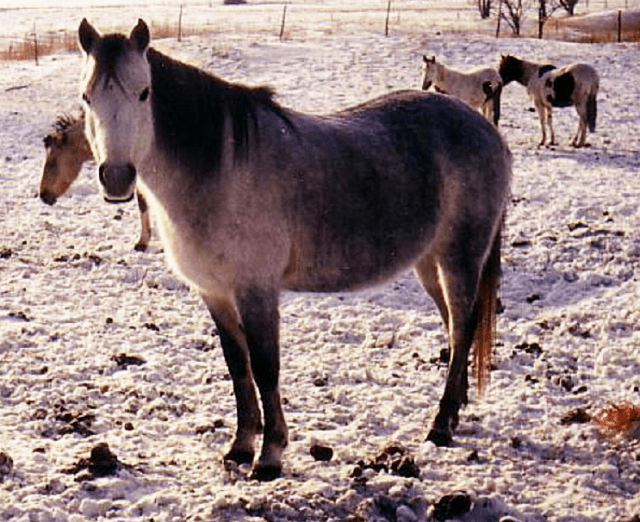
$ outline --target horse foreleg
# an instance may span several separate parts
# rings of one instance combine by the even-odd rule
[[[144,196],[138,191],[136,191],[137,201],[140,214],[141,226],[141,230],[139,239],[134,247],[135,251],[145,251],[148,246],[151,236],[151,230],[148,205]]]
[[[252,476],[260,480],[272,480],[280,475],[282,467],[282,455],[288,443],[287,427],[281,405],[279,382],[280,359],[279,352],[279,323],[278,296],[276,291],[254,288],[243,295],[240,299],[240,309],[249,350],[253,375],[261,396],[264,418],[264,434],[262,450],[258,461],[254,467]]]
[[[262,430],[261,416],[253,379],[250,356],[246,338],[238,312],[233,304],[229,300],[213,298],[202,296],[218,329],[225,360],[232,380],[236,400],[237,418],[236,436],[228,453],[224,456],[224,460],[234,461],[239,464],[247,463],[252,465],[255,453],[254,446],[255,438]]]
[[[538,147],[544,146],[546,141],[546,110],[544,106],[536,102],[535,106],[538,114],[541,127],[541,139],[539,143],[538,142]]]

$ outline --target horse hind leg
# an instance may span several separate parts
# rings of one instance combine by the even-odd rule
[[[241,464],[253,464],[255,452],[254,447],[255,438],[262,430],[261,415],[255,389],[249,350],[246,338],[237,308],[233,303],[232,299],[202,296],[217,327],[226,363],[232,380],[236,402],[237,416],[237,425],[235,437],[230,449],[224,457],[224,461],[231,461]]]
[[[444,323],[447,328],[449,321],[449,316],[448,307],[441,283],[436,260],[432,254],[428,254],[421,259],[415,266],[415,271],[419,278],[422,285],[435,302]]]
[[[479,388],[482,392],[485,375],[485,370],[488,366],[493,342],[493,329],[499,274],[500,252],[500,234],[497,233],[486,261],[481,258],[468,256],[456,256],[458,262],[443,260],[438,263],[443,296],[448,310],[448,318],[449,342],[452,354],[445,389],[439,405],[439,409],[427,438],[439,446],[449,446],[458,423],[459,408],[468,402],[468,357],[472,344],[476,345],[475,354]],[[465,252],[473,252],[472,247]]]

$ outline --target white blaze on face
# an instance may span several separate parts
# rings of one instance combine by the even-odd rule
[[[97,63],[93,54],[86,55],[82,83],[82,96],[85,104],[86,120],[85,131],[97,163],[118,166],[131,165],[136,168],[144,162],[144,158],[148,152],[153,138],[153,129],[151,99],[151,78],[150,67],[146,57],[146,51],[141,53],[130,49],[119,59],[112,76],[98,76]]]

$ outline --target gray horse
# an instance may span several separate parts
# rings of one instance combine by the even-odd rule
[[[444,393],[429,438],[438,445],[450,445],[461,405],[467,402],[469,350],[476,340],[476,371],[482,383],[492,347],[497,286],[499,281],[501,226],[510,191],[511,154],[493,125],[461,101],[419,91],[395,92],[327,117],[308,115],[277,105],[269,89],[232,84],[150,49],[148,27],[141,19],[128,37],[119,33],[102,36],[84,19],[78,33],[85,56],[81,85],[86,114],[86,129],[107,201],[130,200],[137,185],[149,200],[169,262],[200,293],[216,324],[236,395],[237,432],[225,459],[241,463],[253,463],[255,437],[263,433],[262,449],[252,476],[265,481],[279,476],[288,437],[279,388],[279,290],[328,292],[351,290],[386,281],[412,265],[439,309],[449,333],[451,361]]]

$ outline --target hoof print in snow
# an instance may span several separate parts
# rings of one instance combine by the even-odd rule
[[[581,408],[577,408],[572,410],[561,418],[560,422],[562,425],[579,424],[590,422],[591,416],[585,409]]]
[[[9,455],[4,452],[0,452],[0,483],[4,477],[10,475],[13,471],[13,459]]]
[[[122,464],[115,455],[111,452],[107,443],[100,443],[91,449],[90,457],[80,459],[76,465],[64,471],[67,473],[76,474],[82,471],[88,472],[80,476],[77,480],[89,480],[93,478],[110,476],[115,474]]]
[[[467,492],[461,491],[456,491],[442,497],[434,506],[433,517],[436,521],[441,522],[462,516],[470,511],[472,503],[471,497]]]
[[[383,449],[381,453],[369,460],[360,460],[352,472],[351,476],[357,479],[362,477],[364,469],[372,469],[377,472],[382,471],[407,478],[418,478],[420,474],[420,469],[415,463],[414,458],[406,454],[406,449],[399,445],[389,445]]]
[[[333,456],[333,451],[331,447],[326,446],[318,444],[311,445],[310,452],[311,456],[313,457],[315,461],[321,461],[326,462],[331,460]]]
[[[124,353],[119,353],[121,354],[114,355],[110,358],[116,363],[116,365],[121,368],[125,368],[128,366],[138,366],[142,365],[146,363],[146,361],[140,357],[128,355]]]

